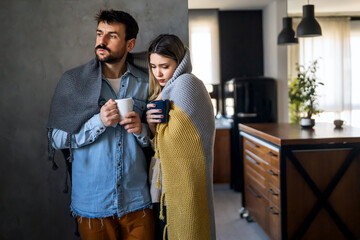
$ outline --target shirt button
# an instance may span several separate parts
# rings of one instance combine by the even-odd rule
[[[118,164],[119,168],[121,164],[119,162]]]
[[[88,141],[91,143],[94,141],[91,139]]]
[[[118,143],[118,146],[121,146],[121,143]]]
[[[100,130],[104,130],[104,127],[101,127]]]
[[[95,131],[98,133],[100,133],[100,130]]]

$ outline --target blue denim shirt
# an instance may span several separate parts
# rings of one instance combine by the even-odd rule
[[[80,131],[72,136],[72,143],[74,159],[72,163],[72,179],[71,210],[77,215],[90,218],[106,217],[116,215],[120,217],[127,213],[146,208],[150,206],[151,202],[147,179],[147,165],[144,153],[141,148],[149,145],[149,140],[147,136],[148,130],[148,126],[143,123],[141,134],[137,135],[127,132],[124,127],[117,124],[115,126],[105,127],[100,119],[99,113],[90,118],[82,127]],[[128,63],[126,73],[121,77],[120,90],[117,96],[107,80],[103,77],[101,93],[101,97],[107,102],[110,98],[115,99],[133,97],[134,110],[139,114],[141,118],[145,117],[146,106],[146,102],[148,95],[148,76]],[[52,134],[53,140],[53,148],[58,149],[67,148],[66,143],[66,139],[67,133],[58,129],[54,129]]]

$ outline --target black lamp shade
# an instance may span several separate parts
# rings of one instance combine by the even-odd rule
[[[295,33],[293,29],[292,28],[292,18],[288,17],[284,17],[283,20],[283,30],[279,33],[277,42],[279,46],[280,45],[284,45],[297,44],[299,39],[295,38]]]
[[[312,37],[321,36],[322,34],[321,28],[314,15],[314,5],[304,5],[303,8],[303,17],[297,28],[296,33],[297,37]]]

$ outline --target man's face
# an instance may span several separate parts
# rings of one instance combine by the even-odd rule
[[[131,43],[131,41],[135,41],[135,39],[131,39],[127,41],[125,39],[125,25],[121,23],[113,23],[109,24],[105,22],[99,22],[97,30],[97,35],[95,49],[95,53],[98,60],[102,62],[111,63],[118,62],[125,57],[132,48],[129,51],[129,46]]]

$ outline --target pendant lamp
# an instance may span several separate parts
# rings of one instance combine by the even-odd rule
[[[296,33],[297,37],[312,37],[321,36],[322,32],[321,28],[319,24],[315,18],[314,9],[314,5],[309,4],[303,6],[303,17],[297,28]]]
[[[283,28],[281,32],[280,32],[278,36],[277,43],[279,45],[284,45],[297,44],[299,39],[295,38],[295,32],[292,28],[292,18],[290,17],[284,17],[283,20]],[[287,13],[287,0],[286,1],[286,15]]]

